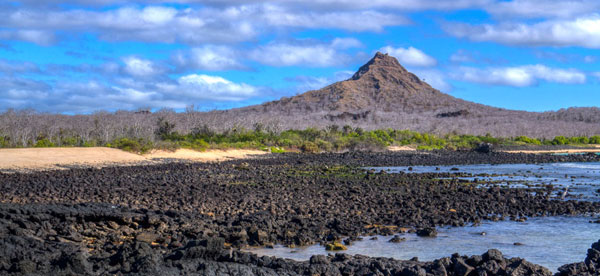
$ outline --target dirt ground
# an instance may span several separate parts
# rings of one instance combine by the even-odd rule
[[[151,163],[161,159],[180,159],[204,162],[217,161],[240,158],[246,158],[252,155],[266,154],[267,152],[256,150],[209,150],[204,152],[200,152],[186,149],[180,149],[174,152],[162,151],[153,151],[148,154],[140,155],[112,148],[98,147],[92,147],[88,148],[32,148],[10,149],[0,149],[0,170],[6,171],[17,170],[37,170],[60,169],[76,166],[85,166],[100,167],[110,165],[124,165],[140,163]]]

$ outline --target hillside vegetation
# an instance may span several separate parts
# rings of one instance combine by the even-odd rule
[[[55,129],[51,127],[41,128],[36,131],[24,132],[29,127],[0,129],[0,147],[6,148],[33,147],[79,147],[102,146],[117,148],[133,152],[144,153],[152,149],[174,150],[180,148],[187,148],[202,151],[208,149],[246,148],[261,149],[273,152],[282,152],[290,150],[308,152],[332,152],[364,150],[383,150],[392,145],[410,145],[423,150],[443,149],[458,150],[475,148],[484,143],[506,146],[547,145],[579,145],[600,144],[600,136],[580,136],[572,137],[558,136],[548,139],[523,136],[511,137],[494,137],[489,134],[481,136],[451,133],[442,135],[405,130],[386,129],[366,130],[359,127],[331,125],[322,129],[313,128],[280,130],[257,123],[250,129],[239,127],[218,131],[206,125],[195,127],[187,132],[180,132],[176,124],[160,116],[154,123],[154,127],[148,128],[140,127],[148,123],[148,118],[142,116],[140,123],[124,129],[107,129],[100,126],[82,135],[73,129]],[[81,115],[82,120],[90,117]],[[141,114],[129,114],[134,117]],[[11,134],[11,130],[20,130]],[[23,118],[23,113],[16,118]]]

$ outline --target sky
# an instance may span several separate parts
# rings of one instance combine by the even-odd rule
[[[291,96],[348,78],[378,51],[393,55],[410,71],[441,91],[466,100],[504,108],[534,111],[545,111],[578,106],[600,106],[600,0],[315,0],[290,0],[268,1],[244,0],[19,0],[0,0],[0,112],[12,109],[31,109],[42,112],[73,114],[87,114],[102,110],[110,111],[166,108],[180,111],[191,108],[201,111],[239,107]]]

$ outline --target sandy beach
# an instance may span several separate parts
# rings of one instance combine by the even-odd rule
[[[73,166],[82,166],[101,167],[111,165],[129,165],[139,163],[160,161],[160,159],[179,159],[196,161],[201,162],[210,162],[250,157],[252,155],[258,155],[267,154],[268,152],[257,150],[240,150],[236,149],[224,150],[209,150],[202,152],[186,149],[180,149],[173,152],[169,151],[155,150],[145,155],[141,155],[124,151],[118,149],[102,147],[96,147],[84,148],[75,147],[71,148],[30,148],[8,149],[0,149],[0,170],[43,170],[67,168]]]

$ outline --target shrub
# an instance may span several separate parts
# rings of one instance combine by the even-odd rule
[[[569,138],[569,143],[580,144],[587,144],[589,143],[589,139],[586,137],[573,137]]]
[[[79,141],[80,140],[76,137],[63,137],[61,140],[61,146],[76,146],[80,144]]]
[[[272,153],[284,153],[286,152],[284,148],[280,147],[270,147],[271,154]]]
[[[168,141],[160,141],[156,143],[155,143],[153,148],[168,151],[176,151],[180,146],[181,145],[176,142],[170,141],[166,140]]]
[[[0,148],[5,148],[10,146],[9,140],[6,137],[0,136]]]
[[[321,139],[318,139],[314,142],[316,142],[318,149],[322,150],[320,151],[325,151],[329,152],[333,151],[334,147],[332,143]]]
[[[137,139],[122,138],[114,140],[112,143],[106,145],[108,146],[126,151],[138,153],[145,153],[152,149],[153,146],[151,142],[142,138]]]
[[[82,147],[93,147],[97,146],[97,142],[94,140],[90,140],[92,141],[87,141],[83,142]]]
[[[417,147],[417,150],[425,150],[425,151],[440,150],[444,148],[445,147],[433,145],[421,145]]]
[[[160,117],[157,122],[157,127],[158,127],[155,133],[157,137],[158,137],[163,140],[173,140],[171,136],[176,135],[173,131],[176,125],[167,121],[162,117]]]
[[[532,138],[525,136],[519,136],[517,137],[513,140],[517,142],[522,142],[528,144],[541,145],[542,143],[538,139]]]
[[[196,139],[192,141],[191,146],[192,149],[200,151],[205,151],[209,146],[209,144],[202,139]]]
[[[589,143],[592,144],[600,144],[600,136],[595,135],[595,136],[590,137],[589,139]]]
[[[569,143],[569,139],[563,136],[557,136],[551,141],[552,145],[565,145]]]
[[[38,140],[34,146],[34,147],[38,148],[47,147],[53,147],[56,145],[46,138],[44,138],[39,140]]]
[[[300,149],[304,152],[313,153],[315,153],[319,152],[319,149],[316,143],[310,141],[306,141],[301,145]]]

